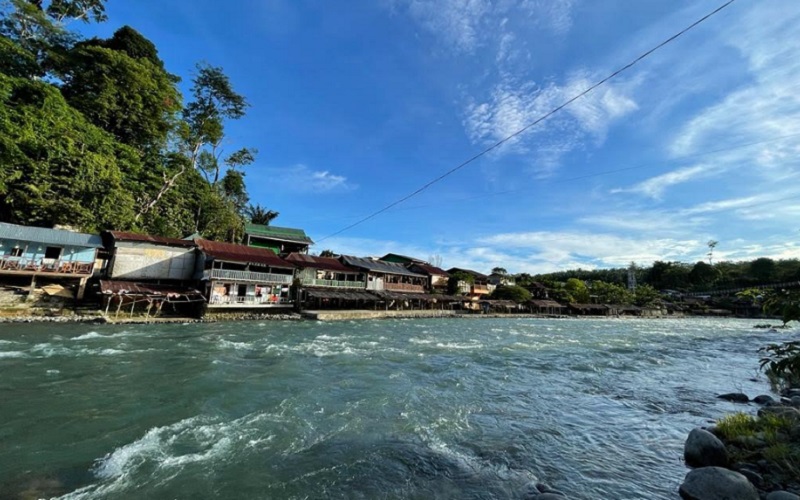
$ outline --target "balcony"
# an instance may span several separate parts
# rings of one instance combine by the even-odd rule
[[[19,257],[4,256],[0,258],[0,272],[6,273],[8,272],[30,274],[63,275],[74,275],[89,276],[93,273],[94,262],[88,262],[66,261],[58,259],[48,259],[46,258],[34,259]]]
[[[203,278],[207,280],[211,279],[218,280],[225,280],[237,282],[253,282],[267,284],[291,284],[293,280],[293,276],[289,275],[255,272],[234,270],[218,269],[205,270]]]
[[[333,280],[317,279],[305,278],[301,280],[303,286],[314,287],[347,288],[352,289],[364,289],[366,285],[364,281],[347,281]]]
[[[285,298],[272,295],[257,296],[249,295],[242,296],[230,295],[212,295],[211,299],[209,302],[209,307],[231,308],[240,307],[292,307],[292,300]]]
[[[418,293],[424,293],[425,289],[423,285],[419,285],[403,283],[384,283],[384,290],[403,292]]]

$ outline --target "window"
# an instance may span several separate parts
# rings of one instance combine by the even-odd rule
[[[61,256],[62,248],[58,247],[46,247],[45,252],[44,258],[49,259],[58,260]]]
[[[17,247],[10,249],[10,256],[13,257],[21,257],[23,254],[23,249],[18,247]]]

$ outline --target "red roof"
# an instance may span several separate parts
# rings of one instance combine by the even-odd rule
[[[142,242],[172,246],[192,247],[196,244],[193,241],[174,238],[170,238],[129,232],[117,231],[106,231],[117,241],[127,241]]]
[[[410,266],[413,268],[418,268],[424,272],[430,275],[449,276],[449,273],[435,266],[427,264],[419,263],[415,263]]]
[[[194,240],[195,244],[207,255],[217,260],[240,263],[250,263],[273,267],[288,268],[294,268],[295,266],[277,256],[272,250],[242,245],[212,241],[199,238]]]
[[[295,264],[300,267],[349,273],[358,273],[359,271],[344,265],[336,258],[314,256],[293,252],[284,259]]]

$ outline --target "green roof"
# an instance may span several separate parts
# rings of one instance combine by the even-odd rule
[[[254,224],[246,224],[245,229],[245,233],[253,237],[308,244],[313,244],[313,242],[305,233],[302,229],[289,228]]]

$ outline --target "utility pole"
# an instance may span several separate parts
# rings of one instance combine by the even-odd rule
[[[712,259],[713,257],[713,251],[716,246],[717,246],[718,242],[719,241],[713,240],[709,240],[707,244],[707,245],[709,249],[707,255],[709,259],[709,265],[713,265]]]
[[[634,292],[637,286],[636,279],[636,264],[632,261],[629,266],[627,274],[627,283],[629,291]]]

